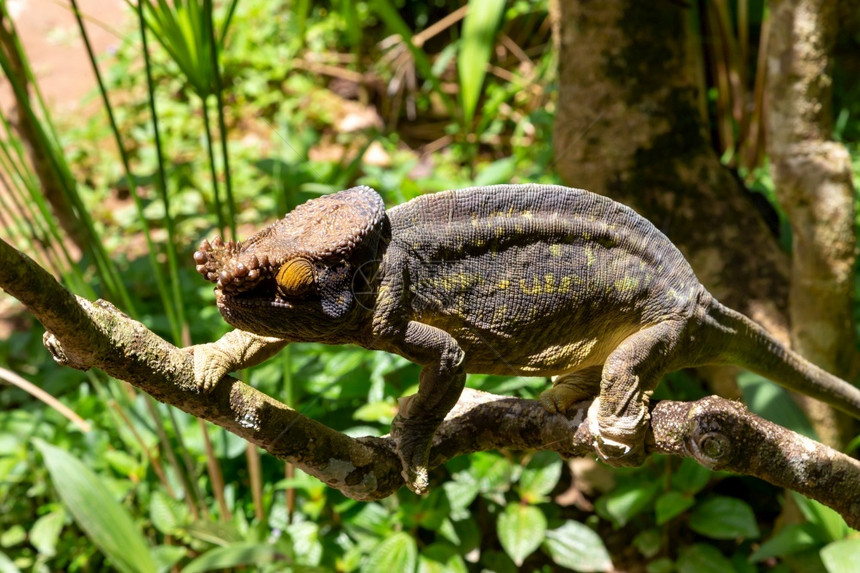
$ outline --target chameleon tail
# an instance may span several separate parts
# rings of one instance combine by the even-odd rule
[[[860,389],[816,366],[795,352],[786,348],[760,326],[742,314],[713,300],[708,310],[709,322],[725,334],[729,341],[720,354],[719,362],[728,361],[772,380],[786,388],[820,400],[860,420]]]

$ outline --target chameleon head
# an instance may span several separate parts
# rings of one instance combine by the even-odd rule
[[[383,201],[374,190],[362,186],[314,199],[297,207],[282,219],[243,242],[203,241],[194,255],[197,271],[216,286],[216,298],[219,309],[227,322],[238,328],[262,335],[297,340],[325,340],[323,330],[328,334],[348,320],[355,305],[354,278],[359,267],[375,258],[380,237],[384,231],[386,219]]]

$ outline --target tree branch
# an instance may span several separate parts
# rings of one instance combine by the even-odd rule
[[[0,287],[23,302],[46,327],[45,343],[59,363],[79,369],[97,367],[114,377],[126,381],[161,401],[216,424],[290,462],[354,499],[369,500],[384,498],[404,485],[391,437],[352,438],[305,417],[289,407],[228,376],[209,394],[199,394],[194,384],[193,347],[178,349],[105,301],[91,302],[71,294],[28,257],[0,240]],[[860,525],[860,462],[788,430],[750,414],[744,406],[715,396],[692,403],[661,402],[653,406],[648,452],[693,457],[708,467],[751,475],[800,492],[837,510],[854,528]],[[456,456],[477,451],[501,448],[554,450],[565,456],[595,455],[585,417],[588,404],[584,404],[570,418],[547,412],[538,402],[468,390],[437,432],[431,454],[431,463],[435,467]]]

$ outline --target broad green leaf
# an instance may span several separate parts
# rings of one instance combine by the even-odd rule
[[[495,39],[496,31],[504,12],[505,0],[469,0],[467,13],[463,21],[460,53],[458,59],[458,69],[460,84],[460,96],[465,126],[471,126],[480,96]]]
[[[536,452],[523,470],[518,483],[518,491],[522,499],[528,503],[539,503],[546,500],[546,496],[554,489],[561,475],[563,462],[556,453],[547,451]]]
[[[42,516],[34,523],[29,533],[29,541],[38,550],[40,554],[50,557],[56,555],[56,545],[63,527],[66,514],[62,508],[59,509]]]
[[[0,550],[0,573],[21,573],[21,571],[7,555]]]
[[[598,514],[612,522],[616,528],[623,526],[633,517],[648,507],[661,487],[661,483],[654,481],[642,483],[637,483],[619,487],[598,499],[595,505]]]
[[[516,504],[509,504],[499,516],[497,523],[497,532],[501,545],[517,566],[521,566],[525,559],[538,548],[543,540],[547,525],[546,518],[541,510],[535,506]]]
[[[612,562],[608,552],[600,536],[587,526],[575,521],[569,521],[560,527],[546,532],[546,539],[543,543],[543,548],[557,565],[566,568],[581,572],[606,571],[612,569]]]
[[[645,557],[650,559],[657,555],[660,551],[662,547],[662,537],[661,530],[657,528],[651,528],[640,532],[633,538],[633,544],[640,553]]]
[[[806,519],[826,535],[825,541],[839,541],[849,534],[852,530],[846,523],[842,517],[834,510],[814,500],[808,498],[796,492],[792,492],[795,501]]]
[[[418,573],[467,573],[468,569],[463,559],[458,553],[456,549],[448,544],[435,543],[421,550],[418,562]]]
[[[792,524],[785,527],[758,547],[748,559],[752,562],[758,562],[775,557],[782,557],[821,545],[821,540],[817,538],[815,526],[809,523],[802,524]]]
[[[482,186],[509,183],[513,177],[516,171],[516,157],[510,157],[495,161],[479,169],[472,184],[476,186]]]
[[[656,522],[659,526],[665,523],[684,512],[695,504],[695,500],[692,496],[686,495],[677,491],[669,491],[659,496],[655,503],[655,510]]]
[[[442,487],[448,500],[452,513],[464,510],[472,503],[479,493],[479,486],[477,482],[471,479],[470,475],[464,472],[453,479],[444,483]]]
[[[665,557],[656,559],[648,563],[646,567],[646,573],[671,573],[675,571],[675,563],[669,558]]]
[[[151,496],[150,503],[150,519],[157,530],[163,534],[168,535],[173,535],[181,526],[185,524],[187,512],[184,505],[180,502],[171,498],[166,494],[159,490],[154,490]]]
[[[136,458],[121,450],[109,450],[103,454],[106,462],[118,473],[122,475],[140,477],[142,466]]]
[[[182,545],[160,545],[152,549],[151,552],[160,572],[165,572],[172,571],[179,561],[187,556],[189,552],[188,548]]]
[[[471,475],[477,482],[479,489],[482,493],[495,490],[507,490],[507,487],[511,480],[511,475],[513,471],[513,466],[508,459],[495,452],[478,452],[472,456],[471,463]]]
[[[491,571],[495,573],[518,573],[519,568],[514,564],[506,553],[494,550],[490,550],[481,554],[480,562],[483,567],[482,571]]]
[[[319,525],[313,522],[305,521],[294,523],[288,526],[287,532],[292,540],[294,553],[298,564],[308,566],[318,566],[322,558],[323,548],[320,539]]]
[[[767,419],[811,438],[815,439],[815,432],[805,415],[785,389],[758,375],[748,372],[743,372],[738,377],[738,385],[742,392],[744,399],[744,403],[748,405],[751,411]]]
[[[185,573],[198,573],[226,569],[234,567],[248,566],[279,561],[284,561],[290,556],[277,546],[267,543],[246,543],[242,542],[222,547],[216,547],[204,553],[190,562],[180,572]]]
[[[391,535],[375,547],[361,567],[362,573],[391,573],[396,572],[411,573],[416,570],[418,557],[418,550],[414,537],[404,532],[399,532]]]
[[[127,509],[107,494],[107,490],[96,475],[79,460],[66,451],[36,439],[35,444],[40,451],[53,484],[66,507],[70,512],[78,525],[115,567],[124,572],[154,572],[156,567],[149,550],[148,544]]]
[[[695,545],[685,546],[680,549],[679,556],[676,563],[676,569],[677,573],[731,573],[735,571],[730,560],[723,555],[714,547],[710,545],[700,544],[693,544]]]
[[[724,496],[714,496],[700,503],[692,510],[689,521],[691,529],[702,535],[715,539],[753,539],[759,537],[759,532],[754,513],[749,505],[740,499]]]
[[[860,559],[860,539],[856,538],[851,538],[833,542],[824,547],[819,553],[828,573],[855,573],[858,569],[858,559]]]
[[[0,531],[0,546],[7,547],[12,547],[24,542],[27,536],[27,533],[23,526],[19,524],[13,524],[4,531]]]
[[[713,474],[711,470],[703,466],[691,458],[683,458],[676,472],[672,475],[671,482],[673,489],[692,495],[696,494],[704,488],[710,480]]]
[[[364,404],[358,408],[353,413],[353,418],[358,421],[390,424],[396,413],[397,409],[394,403],[386,401],[377,401]]]

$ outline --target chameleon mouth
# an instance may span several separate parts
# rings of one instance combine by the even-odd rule
[[[277,292],[276,282],[272,279],[259,282],[252,290],[236,292],[226,289],[220,287],[215,289],[216,301],[219,307],[254,308],[294,309],[294,305],[280,296]]]

